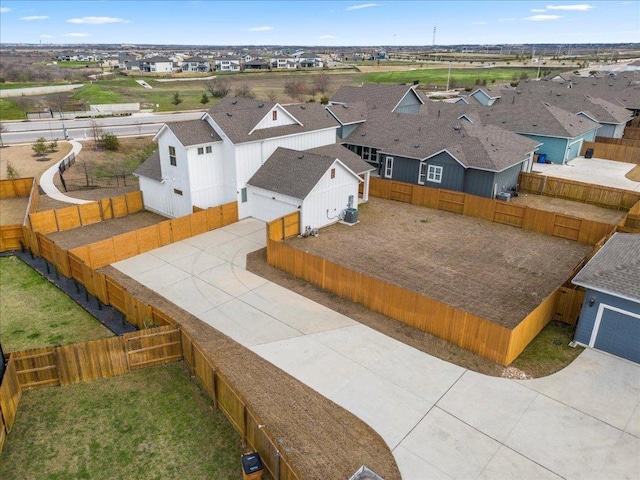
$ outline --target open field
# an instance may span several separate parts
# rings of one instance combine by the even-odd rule
[[[238,479],[241,475],[239,456],[242,452],[239,437],[222,412],[212,409],[211,401],[190,377],[183,362],[138,370],[125,375],[62,387],[43,388],[24,392],[15,425],[5,445],[0,464],[0,477],[6,480],[36,478],[75,479],[79,478],[102,479],[135,479],[184,478]]]
[[[437,300],[509,328],[514,327],[560,285],[566,281],[575,266],[593,249],[589,246],[478,219],[382,199],[374,198],[360,206],[360,223],[354,226],[336,224],[321,230],[318,238],[294,238],[286,241],[292,246]]]
[[[34,270],[16,257],[0,257],[0,289],[2,301],[0,303],[0,336],[4,353],[60,344],[67,345],[112,336],[113,334],[60,290],[50,283]]]

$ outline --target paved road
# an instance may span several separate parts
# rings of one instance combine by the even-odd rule
[[[113,266],[219,330],[369,423],[383,438],[393,452],[404,479],[546,479],[575,478],[611,479],[640,478],[640,365],[592,350],[585,350],[571,366],[556,375],[532,381],[519,381],[485,376],[448,363],[414,349],[245,270],[246,254],[265,246],[265,223],[252,219],[246,220],[113,264]]]
[[[63,120],[57,119],[22,122],[2,122],[6,130],[2,134],[2,139],[5,144],[31,143],[40,137],[52,140],[56,138],[60,139],[64,138],[64,129],[66,129],[68,137],[80,140],[92,138],[91,127],[91,120],[87,119]],[[164,123],[174,121],[191,120],[201,118],[203,111],[153,114],[149,113],[136,114],[124,117],[114,117],[95,119],[97,125],[105,131],[111,132],[118,136],[141,135],[154,135]]]

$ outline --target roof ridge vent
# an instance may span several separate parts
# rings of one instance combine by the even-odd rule
[[[231,117],[234,115],[232,113],[228,112],[225,114],[229,117]]]
[[[258,108],[263,108],[264,107],[264,103],[260,103],[258,106]]]
[[[232,103],[231,101],[232,105],[236,105],[238,101],[236,98],[234,101],[233,99]]]
[[[298,154],[297,157],[298,159],[302,159],[304,158],[304,154],[302,153]]]

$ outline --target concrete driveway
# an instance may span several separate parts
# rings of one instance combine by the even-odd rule
[[[640,477],[640,365],[587,349],[570,367],[551,377],[525,382],[485,376],[434,358],[245,270],[246,254],[265,246],[265,225],[260,221],[248,219],[114,264],[116,268],[169,299],[361,418],[380,434],[392,450],[404,480],[467,478],[506,479],[575,478],[612,479]]]
[[[587,159],[583,157],[576,157],[568,162],[564,165],[554,164],[541,164],[537,163],[533,164],[532,169],[534,172],[553,177],[622,189],[640,192],[640,182],[635,182],[626,178],[625,175],[637,164],[606,160],[597,158]]]

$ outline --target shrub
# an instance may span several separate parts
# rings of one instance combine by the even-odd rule
[[[36,141],[32,147],[32,148],[34,152],[37,156],[43,156],[47,153],[48,149],[45,138],[43,137],[39,137]]]
[[[208,103],[209,103],[209,98],[207,94],[205,93],[204,93],[201,98],[200,103],[202,103],[204,105]]]
[[[117,137],[112,133],[108,132],[104,132],[99,139],[99,145],[100,147],[110,151],[117,151],[119,148],[119,141]]]
[[[13,166],[11,162],[7,162],[6,169],[6,175],[8,179],[11,179],[20,178],[20,174],[17,169]]]

